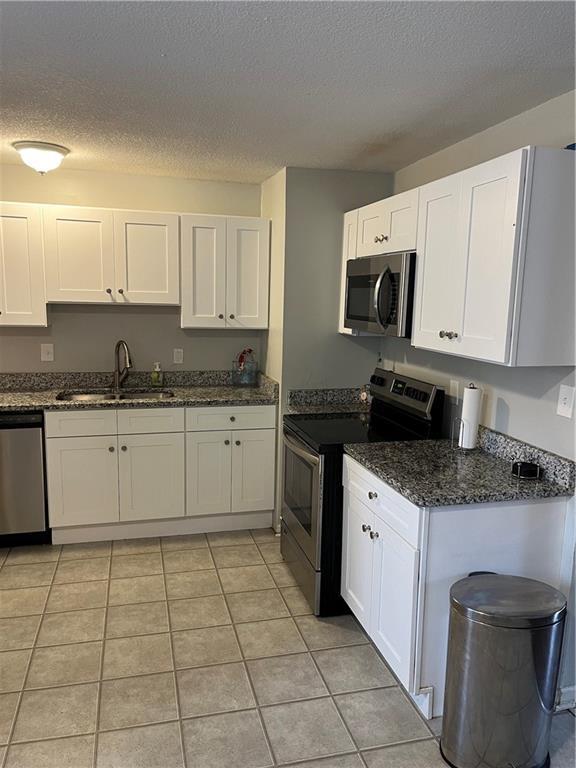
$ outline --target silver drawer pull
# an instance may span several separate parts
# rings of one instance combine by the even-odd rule
[[[379,538],[379,533],[374,531],[370,531],[370,538],[373,540]]]
[[[362,531],[365,533],[371,531],[371,526],[366,524],[362,524]]]
[[[447,336],[447,332],[444,330],[440,330],[439,333],[439,337],[441,338],[445,338]]]
[[[115,450],[116,449],[112,446],[111,446],[108,448],[109,452],[113,453]]]
[[[369,491],[368,494],[368,498],[371,500],[376,499],[378,496],[377,492]]]
[[[127,446],[126,445],[122,445],[124,446],[121,446],[121,450],[124,452],[128,451],[127,450]]]
[[[224,442],[224,444],[228,446],[229,444],[230,446],[230,440],[226,439]]]

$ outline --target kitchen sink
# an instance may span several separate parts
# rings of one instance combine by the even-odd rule
[[[174,393],[169,390],[125,390],[117,393],[109,391],[68,391],[60,392],[56,397],[57,400],[71,402],[107,402],[137,400],[162,400],[174,397]]]

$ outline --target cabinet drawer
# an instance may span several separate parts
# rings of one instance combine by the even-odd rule
[[[420,508],[409,502],[350,457],[344,456],[344,473],[343,482],[346,489],[360,500],[379,518],[389,526],[406,541],[415,547],[419,547],[419,541],[421,514]]]
[[[191,408],[186,409],[186,430],[191,431],[204,431],[224,429],[268,429],[275,428],[276,416],[276,406],[241,406],[239,407],[213,407]]]
[[[74,437],[108,435],[117,435],[117,413],[115,409],[99,409],[93,410],[50,411],[45,414],[45,433],[47,438],[60,437]]]
[[[184,408],[177,408],[167,407],[163,408],[118,409],[118,434],[134,434],[184,432]]]

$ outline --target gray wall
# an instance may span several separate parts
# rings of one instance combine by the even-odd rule
[[[151,370],[153,362],[160,361],[165,370],[195,370],[228,369],[234,356],[246,346],[251,346],[259,356],[264,331],[184,330],[180,328],[180,312],[178,307],[125,307],[58,305],[50,305],[48,309],[49,328],[5,328],[0,331],[0,372],[55,371],[112,371],[114,346],[118,338],[124,338],[130,346],[136,370]],[[40,362],[40,343],[54,343],[55,359],[53,363]],[[174,365],[172,349],[176,347],[184,349],[184,365]]]
[[[286,390],[292,388],[341,387],[356,386],[366,382],[377,360],[379,347],[379,339],[350,337],[337,334],[340,290],[343,212],[391,195],[392,189],[392,176],[385,174],[288,168],[286,184],[286,228],[284,302],[284,344],[283,383]]]

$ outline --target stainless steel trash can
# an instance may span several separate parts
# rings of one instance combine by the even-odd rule
[[[557,590],[539,581],[519,577],[493,574],[471,576],[455,583],[450,590],[450,622],[441,751],[445,761],[456,768],[543,768],[550,765],[548,752],[551,721],[555,698],[566,611],[566,598]]]

